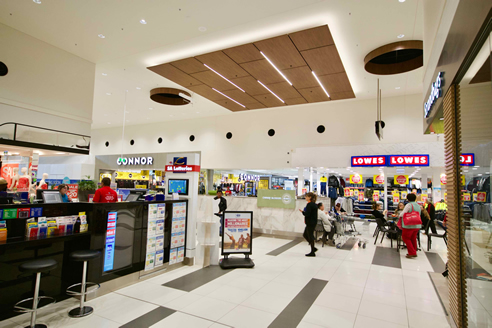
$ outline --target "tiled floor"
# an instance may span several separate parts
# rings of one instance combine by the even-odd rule
[[[386,251],[376,251],[378,247],[390,247],[389,239],[373,245],[372,231],[375,225],[371,225],[371,229],[362,235],[369,241],[365,249],[356,246],[351,250],[340,250],[333,247],[318,247],[317,258],[307,258],[303,255],[308,252],[308,245],[303,242],[278,252],[267,254],[292,242],[292,240],[271,238],[262,236],[254,239],[253,259],[256,265],[254,269],[236,269],[218,277],[210,276],[212,280],[189,291],[182,290],[174,280],[202,269],[198,267],[185,267],[116,291],[89,302],[95,309],[95,313],[89,317],[81,319],[70,319],[66,312],[76,304],[75,299],[62,302],[51,308],[39,311],[39,322],[46,323],[51,327],[154,327],[177,327],[181,328],[220,327],[278,327],[278,321],[284,327],[384,328],[389,327],[432,328],[449,327],[447,318],[427,272],[434,270],[423,250],[416,259],[406,259],[404,250],[397,256]],[[27,326],[28,315],[22,315],[0,323],[0,327],[17,328]],[[445,263],[446,259],[446,249],[442,240],[435,240],[432,249]],[[314,297],[309,297],[313,286],[321,287]],[[426,245],[426,238],[422,236],[422,245]],[[374,265],[373,261],[386,265]],[[487,312],[476,316],[482,318]],[[163,284],[177,286],[172,288]]]

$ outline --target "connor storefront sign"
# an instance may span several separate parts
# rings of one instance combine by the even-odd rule
[[[154,158],[152,157],[121,157],[117,159],[117,164],[121,166],[121,165],[125,166],[130,165],[153,165]]]

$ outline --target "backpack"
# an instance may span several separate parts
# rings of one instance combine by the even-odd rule
[[[365,187],[368,188],[372,188],[373,186],[373,179],[367,179],[365,183]]]

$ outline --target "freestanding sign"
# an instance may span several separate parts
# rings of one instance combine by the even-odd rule
[[[222,245],[221,254],[225,256],[220,262],[220,266],[223,268],[251,268],[255,265],[249,257],[252,253],[252,244],[253,238],[252,234],[253,230],[253,211],[225,211],[224,214],[223,224]],[[244,254],[246,258],[228,258],[232,254]]]

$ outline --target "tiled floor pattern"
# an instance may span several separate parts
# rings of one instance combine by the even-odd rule
[[[433,265],[422,251],[416,259],[406,259],[404,250],[398,255],[395,250],[381,250],[376,247],[390,247],[389,239],[373,246],[372,232],[375,226],[371,224],[370,230],[362,233],[368,241],[366,249],[355,244],[353,249],[349,251],[327,246],[318,249],[317,258],[308,258],[303,255],[308,252],[308,243],[302,242],[286,249],[275,256],[267,254],[291,242],[291,240],[272,238],[263,236],[256,238],[252,257],[256,265],[254,269],[235,269],[189,291],[163,286],[177,279],[202,269],[198,267],[184,267],[108,294],[89,302],[96,312],[88,318],[72,319],[67,316],[68,310],[77,304],[77,300],[67,300],[39,312],[39,322],[46,323],[51,327],[87,327],[91,328],[108,327],[177,327],[181,328],[220,327],[281,327],[277,324],[281,319],[282,327],[384,328],[388,327],[435,328],[449,328],[446,317],[427,271],[433,272]],[[26,326],[29,320],[28,315],[21,315],[0,323],[0,327],[17,328]],[[442,240],[435,240],[432,251],[445,263],[446,259],[446,248]],[[427,241],[422,235],[422,244]]]

